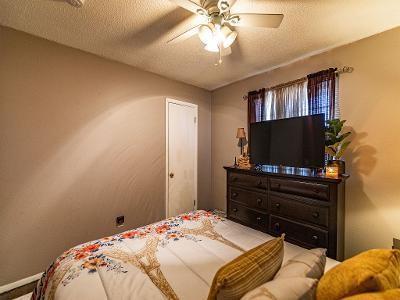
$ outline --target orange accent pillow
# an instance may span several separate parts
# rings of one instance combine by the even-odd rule
[[[364,252],[349,259],[327,272],[321,279],[317,287],[316,300],[336,300],[362,293],[371,292],[383,291],[400,287],[400,250],[375,249]]]

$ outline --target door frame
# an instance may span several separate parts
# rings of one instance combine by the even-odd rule
[[[194,175],[194,200],[195,202],[194,209],[197,210],[198,202],[198,158],[198,105],[188,102],[178,100],[170,98],[166,98],[165,104],[166,120],[166,138],[165,142],[166,152],[166,160],[165,158],[166,163],[165,168],[166,166],[165,177],[166,182],[165,191],[165,215],[167,219],[169,216],[169,105],[170,103],[189,107],[194,108],[196,121],[195,122],[195,151],[194,156],[195,154]]]

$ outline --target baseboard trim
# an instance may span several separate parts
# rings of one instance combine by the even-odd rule
[[[25,278],[22,279],[15,282],[0,286],[0,294],[10,291],[17,288],[28,284],[35,281],[39,280],[43,274],[44,273],[38,273],[38,274]]]

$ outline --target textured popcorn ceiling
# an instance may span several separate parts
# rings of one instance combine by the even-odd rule
[[[186,24],[181,22],[192,14],[166,0],[86,0],[84,7],[79,9],[73,7],[61,0],[0,0],[0,24],[63,44],[118,61],[171,78],[211,90],[224,85],[277,66],[306,55],[347,43],[396,27],[400,25],[400,0],[238,0],[233,11],[268,13],[284,13],[285,17],[279,29],[240,28],[237,42],[232,46],[233,54],[225,58],[222,66],[215,67],[216,55],[202,49],[199,39],[194,37],[179,44],[167,45],[166,41],[181,30]]]

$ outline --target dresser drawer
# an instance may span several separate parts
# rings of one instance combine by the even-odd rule
[[[268,224],[268,215],[254,210],[252,210],[241,205],[237,204],[233,202],[230,202],[229,205],[228,217],[236,219],[252,227],[255,227],[262,230],[266,231]]]
[[[258,209],[262,209],[266,210],[268,207],[268,202],[267,200],[268,198],[266,194],[259,193],[232,187],[229,190],[229,199],[246,205],[249,207]]]
[[[313,248],[317,247],[328,248],[328,232],[324,230],[313,227],[297,222],[291,221],[287,219],[272,215],[270,217],[270,231],[278,235],[284,233],[285,233],[288,241],[292,241],[307,248]]]
[[[294,180],[290,180],[284,179],[286,180],[271,178],[270,181],[270,190],[278,192],[292,194],[302,196],[309,197],[322,200],[329,200],[329,186],[325,184]]]
[[[271,213],[285,216],[309,222],[315,224],[323,226],[328,227],[329,213],[329,208],[308,204],[280,196],[271,193],[270,196],[271,209]]]
[[[267,178],[237,173],[228,173],[228,182],[230,185],[246,187],[246,188],[250,188],[262,191],[266,191],[268,186],[267,181],[268,183]]]

